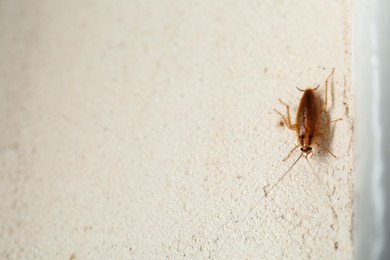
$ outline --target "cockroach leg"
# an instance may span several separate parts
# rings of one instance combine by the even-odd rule
[[[328,94],[328,83],[330,79],[333,75],[335,71],[335,68],[333,68],[330,74],[325,81],[325,92],[324,103],[320,113],[321,113],[325,110],[327,106]]]
[[[331,151],[327,149],[318,143],[315,144],[322,149],[327,152],[335,158],[338,158],[331,152],[329,152]]]
[[[329,125],[333,123],[337,123],[337,122],[342,120],[342,118],[340,118],[330,121],[328,120],[330,119],[327,119],[327,123],[325,125],[326,129],[330,130],[331,126]]]
[[[276,113],[280,115],[287,126],[290,130],[296,130],[297,128],[296,124],[292,124],[291,121],[290,110],[289,105],[285,103],[280,99],[279,98],[279,102],[285,106],[286,106],[287,114],[287,120],[286,118],[282,113],[275,109],[274,110]]]
[[[282,119],[283,122],[288,126],[289,126],[289,123],[282,113],[275,109],[273,109]]]
[[[288,154],[283,160],[284,161],[286,161],[290,156],[300,145],[299,144],[295,146]]]
[[[331,123],[335,123],[335,122],[343,120],[341,119],[343,118],[340,118],[333,120],[328,123],[329,126]]]

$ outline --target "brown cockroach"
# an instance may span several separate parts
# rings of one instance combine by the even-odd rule
[[[299,143],[291,150],[283,161],[286,161],[295,150],[300,146],[301,154],[290,167],[268,191],[264,190],[266,197],[270,192],[288,173],[304,154],[307,159],[308,154],[313,154],[312,144],[316,145],[331,155],[336,158],[335,155],[323,146],[318,143],[318,137],[322,135],[320,127],[321,115],[326,109],[328,98],[328,82],[334,73],[335,69],[333,68],[330,74],[325,81],[325,91],[324,104],[321,106],[320,102],[315,93],[319,86],[319,85],[314,89],[310,87],[304,90],[296,88],[303,93],[298,107],[295,124],[291,124],[290,109],[288,105],[279,99],[279,102],[285,106],[287,111],[287,119],[282,113],[275,109],[273,110],[279,115],[280,115],[285,125],[291,130],[295,131]],[[332,122],[338,121],[339,119],[327,123],[328,125]]]

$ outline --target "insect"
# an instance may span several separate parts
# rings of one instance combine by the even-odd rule
[[[315,91],[319,88],[320,84],[314,89],[310,87],[304,90],[297,88],[299,91],[303,92],[298,108],[296,116],[295,124],[291,124],[290,110],[289,105],[279,99],[279,102],[285,106],[287,111],[287,117],[277,110],[273,109],[282,119],[287,128],[295,132],[299,143],[291,150],[283,161],[286,161],[295,150],[300,146],[301,154],[290,167],[268,191],[264,187],[265,196],[267,196],[270,192],[288,173],[299,160],[304,156],[313,155],[313,143],[331,155],[336,158],[336,156],[322,145],[318,143],[318,139],[322,135],[321,130],[321,114],[326,110],[328,98],[328,83],[331,77],[333,77],[335,69],[333,68],[330,74],[325,81],[325,96],[323,105],[321,106],[320,102],[315,93]],[[333,121],[327,122],[327,127],[331,123],[342,119],[338,119]]]

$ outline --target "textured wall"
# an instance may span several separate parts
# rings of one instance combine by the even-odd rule
[[[182,258],[317,259],[352,259],[353,199],[352,170],[353,134],[351,82],[351,1],[164,1],[18,1],[0,1],[0,128],[1,132],[0,145],[0,259],[178,259]],[[322,97],[324,90],[323,83],[332,67],[336,68],[330,99],[329,117],[344,119],[335,124],[324,143],[337,156],[337,160],[317,149],[312,159],[299,161],[287,177],[265,199],[263,188],[274,183],[300,154],[297,150],[287,162],[281,161],[296,144],[294,133],[281,127],[273,108],[285,110],[277,101],[279,97],[290,103],[295,114],[301,93],[295,89],[322,84],[318,92]]]

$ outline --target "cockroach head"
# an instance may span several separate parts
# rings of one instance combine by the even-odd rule
[[[304,153],[309,154],[313,152],[312,147],[308,146],[303,146],[299,149]]]

